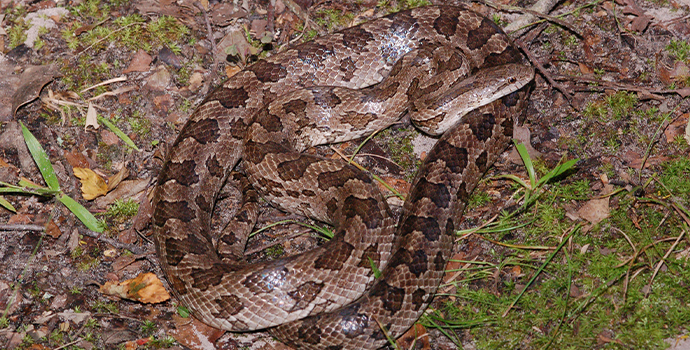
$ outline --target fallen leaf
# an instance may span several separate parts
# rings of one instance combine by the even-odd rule
[[[233,56],[239,56],[241,61],[242,62],[246,62],[246,58],[251,55],[254,55],[258,52],[257,49],[248,43],[243,28],[236,28],[229,33],[216,45],[216,49],[213,53],[216,62],[225,62],[228,55]]]
[[[106,194],[108,190],[108,187],[104,179],[102,178],[92,170],[88,168],[80,168],[76,167],[78,168],[73,168],[75,176],[80,179],[82,185],[81,189],[82,191],[82,195],[85,200],[93,200],[93,199]]]
[[[163,286],[162,283],[155,274],[149,272],[139,274],[137,277],[123,281],[119,283],[109,281],[103,284],[99,290],[102,294],[117,296],[121,298],[132,300],[144,303],[159,303],[170,299],[170,296]]]
[[[417,323],[406,332],[397,340],[397,344],[399,349],[411,349],[424,350],[431,349],[428,335],[426,329],[423,325]]]
[[[75,167],[86,168],[90,166],[89,158],[84,155],[76,150],[72,150],[74,151],[69,151],[64,153],[65,158],[70,165],[74,168]]]
[[[154,91],[164,91],[170,83],[172,78],[171,79],[171,74],[164,66],[160,66],[154,73],[147,78],[146,83],[146,87]]]
[[[684,134],[684,132],[687,128],[688,120],[690,116],[690,113],[686,113],[672,121],[664,131],[664,135],[666,136],[666,141],[669,143],[673,142],[676,137]]]
[[[18,108],[34,100],[39,97],[40,92],[44,86],[53,80],[59,73],[56,65],[47,65],[43,66],[31,66],[25,69],[16,82],[14,79],[8,80],[0,79],[0,91],[5,91],[10,92],[15,91],[12,95],[11,104],[12,107],[11,112],[15,114]],[[1,106],[6,104],[0,103]],[[3,92],[3,96],[7,93]]]
[[[129,170],[126,165],[121,166],[123,167],[116,174],[108,178],[108,191],[110,191],[117,187],[121,182],[129,176]]]
[[[609,197],[606,198],[589,200],[588,202],[579,209],[577,213],[579,217],[588,221],[593,225],[598,223],[610,215],[609,202]]]
[[[578,63],[580,71],[580,72],[585,75],[592,74],[594,73],[594,70],[587,66],[586,64],[580,62]]]
[[[99,125],[97,119],[97,113],[95,108],[91,102],[89,102],[88,107],[85,123],[84,130],[87,130],[88,127],[91,126],[95,129],[99,129]]]
[[[149,70],[149,67],[153,59],[148,53],[142,49],[139,49],[130,62],[129,66],[123,71],[123,74],[134,72],[145,72]]]
[[[85,312],[75,312],[72,310],[67,310],[57,314],[62,320],[66,321],[70,321],[76,324],[79,324],[83,322],[91,317],[91,313],[87,311]]]
[[[405,195],[409,192],[411,184],[405,180],[392,177],[382,177],[382,180],[394,189],[399,193]],[[384,185],[379,182],[377,182],[381,191],[385,193],[389,193],[390,191]]]
[[[96,199],[95,204],[97,208],[104,208],[106,207],[117,199],[125,200],[130,198],[136,195],[140,192],[145,190],[150,180],[144,179],[137,179],[135,180],[125,180],[120,183],[120,185],[103,197]]]
[[[193,318],[183,318],[173,314],[173,320],[175,323],[175,328],[168,329],[168,333],[177,341],[184,346],[193,350],[204,350],[208,349],[207,344],[212,344],[222,336],[224,331],[209,326]]]
[[[52,237],[55,238],[59,238],[62,234],[61,230],[59,228],[54,221],[54,220],[51,219],[48,223],[46,227],[46,233]]]
[[[181,68],[182,66],[180,59],[175,53],[166,46],[165,46],[159,51],[158,55],[159,59],[165,63],[177,69]]]
[[[188,89],[193,92],[198,92],[202,86],[203,84],[203,75],[199,72],[194,72],[191,76],[189,80],[189,84]],[[230,66],[226,66],[226,73]]]

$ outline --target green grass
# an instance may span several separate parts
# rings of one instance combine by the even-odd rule
[[[611,196],[610,216],[587,231],[578,228],[566,214],[565,204],[581,203],[601,194],[591,189],[592,185],[588,180],[565,181],[550,184],[534,204],[515,217],[503,217],[499,226],[481,230],[483,236],[502,243],[488,251],[484,262],[472,262],[466,272],[453,284],[452,301],[445,302],[435,313],[428,313],[422,321],[427,327],[440,328],[460,345],[460,341],[455,335],[466,329],[465,340],[472,340],[478,349],[593,349],[660,349],[668,347],[665,340],[687,331],[690,324],[690,271],[687,259],[677,254],[690,248],[686,235],[673,246],[679,236],[688,234],[689,225],[680,214],[690,202],[690,161],[687,157],[661,164],[660,172],[647,189],[648,199],[634,196],[634,189],[620,191]],[[498,227],[525,225],[524,227],[502,232]],[[560,243],[562,249],[541,251],[538,246],[557,247]],[[682,208],[674,211],[672,202]],[[519,292],[528,285],[523,295]]]
[[[670,43],[666,46],[666,50],[670,52],[674,56],[677,61],[686,61],[690,56],[690,43],[684,40],[678,40],[672,39]]]

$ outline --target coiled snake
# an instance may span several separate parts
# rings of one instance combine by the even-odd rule
[[[204,323],[227,330],[243,331],[270,327],[276,337],[301,349],[373,349],[384,345],[387,341],[377,321],[394,337],[401,335],[421,315],[436,291],[452,246],[454,231],[468,197],[482,175],[505,147],[512,134],[513,120],[525,105],[526,89],[516,91],[532,80],[533,72],[503,32],[490,20],[463,7],[435,6],[399,12],[297,46],[247,67],[208,95],[192,115],[171,148],[160,175],[154,198],[154,225],[156,249],[164,272],[177,297]],[[358,138],[393,123],[406,113],[425,133],[444,134],[427,156],[414,181],[397,228],[391,212],[370,176],[339,160],[326,159],[301,152],[310,146]],[[333,224],[336,236],[320,247],[300,255],[249,265],[239,258],[257,214],[254,189],[276,207]],[[251,186],[244,182],[244,204],[229,229],[218,235],[211,234],[210,221],[217,194],[241,157]],[[376,280],[372,263],[383,272]]]

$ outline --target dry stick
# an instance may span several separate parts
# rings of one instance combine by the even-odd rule
[[[530,14],[536,17],[553,22],[561,26],[566,28],[575,34],[582,39],[583,36],[578,30],[569,23],[563,20],[553,16],[549,15],[530,9],[515,6],[511,6],[499,4],[488,1],[482,0],[478,0],[486,5],[494,8],[498,10],[507,11],[515,11]]]
[[[654,270],[653,274],[650,279],[648,286],[649,286],[645,292],[645,298],[648,296],[652,288],[652,283],[657,274],[661,267],[665,262],[668,257],[675,248],[685,234],[685,230],[684,229],[672,245],[667,251],[663,257],[657,264],[656,268]]]
[[[4,224],[0,225],[0,231],[43,231],[45,230],[45,226],[38,225],[20,224]]]
[[[210,23],[210,19],[207,12],[204,8],[199,1],[196,1],[192,4],[196,7],[203,13],[207,31],[208,38],[211,44],[213,54],[215,55],[217,50],[215,41],[213,37],[213,31]],[[217,62],[214,58],[211,72],[212,71],[215,75],[217,68]]]
[[[122,243],[116,240],[109,238],[105,237],[101,234],[97,232],[86,229],[81,232],[85,235],[96,239],[105,243],[109,244],[114,247],[120,249],[125,249],[131,251],[131,252],[139,255],[145,253],[145,251],[139,247],[134,245]]]
[[[590,86],[582,87],[576,86],[572,88],[576,91],[598,91],[606,89],[623,90],[655,94],[678,94],[682,96],[678,90],[662,89],[652,89],[626,84],[611,82],[597,79],[582,77],[559,75],[555,76],[555,80],[564,81],[570,81],[584,83],[597,84],[600,86]]]
[[[520,40],[515,40],[514,43],[526,54],[528,58],[531,62],[550,84],[562,93],[569,103],[571,103],[572,97],[565,87],[555,81],[551,76],[536,58],[529,50]]]

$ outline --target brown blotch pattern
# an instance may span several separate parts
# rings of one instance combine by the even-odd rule
[[[282,105],[285,113],[294,115],[297,119],[305,119],[306,115],[307,102],[301,99],[296,100],[292,100]]]
[[[374,229],[380,227],[384,218],[379,208],[379,201],[372,198],[361,199],[353,196],[348,196],[345,200],[343,205],[342,214],[345,218],[354,218],[359,217],[369,229]]]
[[[259,81],[263,83],[277,82],[287,76],[287,69],[282,65],[269,62],[266,60],[261,60],[246,69],[247,70],[253,72]]]
[[[451,37],[456,34],[457,26],[459,22],[457,14],[453,13],[448,13],[442,12],[439,17],[434,20],[433,26],[437,33],[444,36],[447,40],[451,40]]]
[[[501,29],[492,21],[486,18],[483,18],[479,26],[475,29],[469,31],[467,38],[467,45],[470,50],[476,50],[482,48],[487,42],[490,38],[498,32],[501,33]]]
[[[329,249],[316,260],[314,264],[315,268],[319,269],[340,270],[347,259],[351,254],[354,249],[352,245],[340,239],[335,239],[330,242]]]
[[[235,315],[245,308],[238,296],[232,295],[225,295],[212,301],[217,304],[220,311],[214,314],[217,317],[229,318],[231,316]]]
[[[191,137],[199,143],[203,145],[217,141],[220,135],[220,131],[218,121],[214,119],[202,119],[200,120],[190,120],[181,131],[176,143],[180,142]]]
[[[249,275],[243,281],[239,282],[253,293],[257,294],[262,293],[271,293],[275,288],[273,282],[278,281],[284,281],[288,273],[287,268],[277,268],[270,270],[257,271]]]
[[[388,285],[385,280],[381,280],[372,287],[370,294],[371,296],[378,297],[382,301],[384,309],[390,312],[390,316],[394,314],[401,309],[404,298],[405,293],[404,289]]]
[[[297,48],[298,54],[298,58],[307,64],[316,66],[320,66],[323,61],[330,57],[334,55],[333,50],[314,41],[310,41],[301,45]]]
[[[448,187],[444,184],[439,184],[428,182],[425,178],[421,178],[415,187],[411,190],[410,195],[411,200],[418,202],[424,198],[430,200],[439,208],[446,208],[449,206],[451,199],[450,193]]]
[[[404,222],[401,228],[401,232],[404,234],[408,234],[414,232],[422,232],[429,241],[434,242],[438,240],[442,233],[435,218],[427,217],[411,216]]]
[[[318,283],[310,281],[299,286],[294,290],[287,294],[295,301],[295,305],[293,307],[290,311],[294,311],[303,309],[307,307],[316,297],[323,287],[325,285],[322,283]]]
[[[364,49],[374,38],[372,34],[364,29],[360,27],[354,27],[348,29],[343,32],[343,36],[342,41],[344,46],[349,49],[353,51],[360,51]]]
[[[412,302],[414,306],[414,310],[417,311],[425,304],[425,295],[427,294],[423,289],[417,288],[412,294]]]
[[[169,161],[168,166],[169,171],[166,173],[170,175],[170,179],[174,179],[180,184],[185,186],[189,186],[198,182],[199,178],[196,172],[196,162],[192,160],[186,160],[180,163],[170,162]]]
[[[221,165],[216,156],[217,155],[211,155],[206,162],[206,166],[209,172],[213,177],[222,178],[225,174],[225,170],[223,166]]]
[[[183,222],[188,222],[196,218],[195,212],[189,207],[187,202],[183,201],[160,201],[166,203],[165,205],[161,205],[157,206],[154,212],[155,224],[158,226],[162,226],[170,219],[177,219]]]
[[[355,64],[351,57],[347,57],[341,61],[339,68],[340,71],[344,73],[342,80],[345,81],[349,81],[354,77],[356,69],[356,65]]]
[[[306,170],[314,161],[313,158],[301,156],[299,158],[282,162],[277,165],[277,169],[279,177],[286,182],[289,181],[297,180],[303,177]]]
[[[224,107],[230,109],[236,108],[245,107],[249,99],[249,95],[247,91],[242,87],[238,88],[234,88],[218,87],[212,94],[207,97],[207,100],[213,100],[217,101]]]
[[[371,178],[365,173],[357,170],[350,166],[347,166],[337,171],[329,172],[323,172],[318,175],[317,179],[321,190],[327,190],[332,187],[338,188],[343,187],[346,182],[356,179],[367,184],[371,183]]]
[[[340,98],[334,93],[332,88],[320,88],[316,87],[311,89],[315,104],[324,108],[334,108],[342,102]]]

